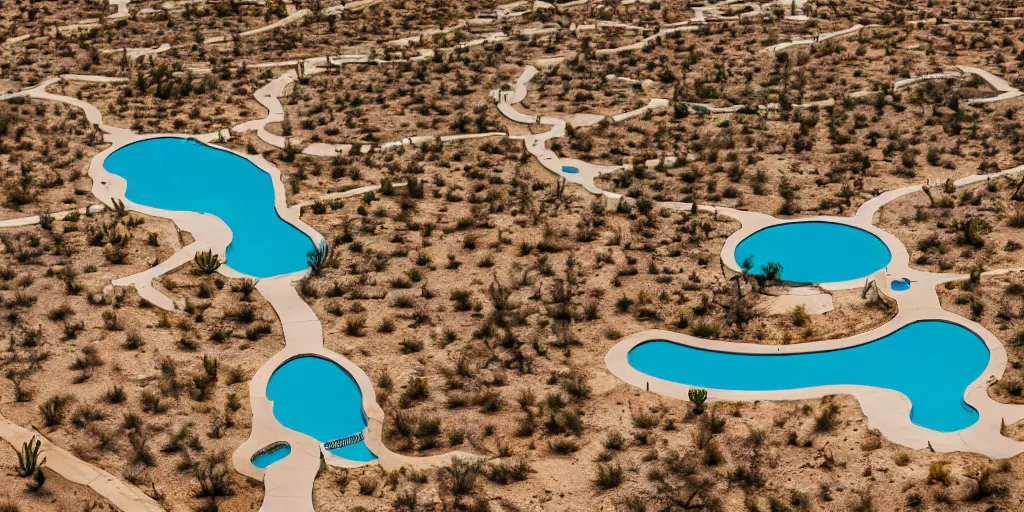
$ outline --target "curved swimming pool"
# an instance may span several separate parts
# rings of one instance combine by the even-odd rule
[[[842,282],[866,277],[888,265],[892,256],[886,244],[872,233],[850,225],[819,221],[779,223],[758,231],[744,239],[737,245],[734,255],[739,265],[749,258],[753,265],[751,273],[762,274],[761,266],[769,262],[782,264],[781,280],[796,283],[825,283]]]
[[[316,356],[302,356],[290,360],[275,370],[269,381],[266,392],[267,398],[273,402],[273,414],[283,426],[314,438],[321,443],[337,440],[361,433],[367,426],[362,404],[362,396],[357,383],[346,371],[332,361]],[[371,461],[377,458],[368,448],[362,440],[348,446],[327,450],[340,457],[357,461]]]
[[[275,191],[271,176],[248,160],[231,152],[213,147],[191,139],[172,137],[162,137],[135,142],[114,151],[103,163],[104,169],[127,180],[126,198],[137,204],[172,211],[188,211],[213,215],[221,219],[232,231],[232,239],[226,251],[226,264],[236,271],[258,278],[270,277],[304,270],[308,267],[306,255],[314,247],[311,239],[294,226],[279,217],[275,205]]]
[[[978,420],[978,412],[964,401],[965,390],[983,373],[991,356],[983,340],[967,328],[945,321],[927,320],[909,324],[886,336],[865,344],[831,351],[781,354],[746,354],[705,350],[663,340],[646,342],[635,347],[628,353],[628,362],[634,369],[653,377],[690,386],[717,390],[758,391],[788,390],[840,384],[878,387],[899,391],[912,403],[910,418],[913,423],[938,432],[954,432],[968,427]]]

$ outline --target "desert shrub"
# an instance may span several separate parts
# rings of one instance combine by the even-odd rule
[[[597,471],[595,481],[597,487],[605,490],[617,487],[623,482],[624,474],[622,467],[618,465],[612,465],[600,463],[597,466]]]

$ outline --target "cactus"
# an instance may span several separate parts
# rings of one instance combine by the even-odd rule
[[[126,213],[127,209],[124,203],[120,199],[114,198],[112,200],[113,209],[115,213],[118,218],[123,217]]]
[[[211,249],[206,251],[201,251],[196,253],[194,260],[199,269],[206,274],[211,274],[214,272],[220,267],[221,263],[219,259],[219,255],[213,254]]]
[[[41,440],[34,436],[30,441],[23,443],[22,449],[18,454],[18,461],[19,463],[18,474],[23,477],[27,477],[36,473],[38,469],[42,468],[45,463],[45,457],[39,460],[39,453],[41,446]]]
[[[704,404],[707,400],[708,394],[706,390],[697,388],[691,388],[688,392],[689,401],[694,404],[694,414],[701,414],[704,410]]]

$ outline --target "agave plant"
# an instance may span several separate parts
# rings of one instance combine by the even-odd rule
[[[18,459],[19,465],[18,470],[18,474],[23,477],[27,477],[33,475],[37,470],[45,465],[45,457],[39,459],[39,453],[41,446],[41,440],[34,436],[32,439],[24,443],[22,449],[18,454]]]
[[[705,389],[691,388],[688,392],[689,401],[694,404],[694,414],[701,414],[704,410],[704,404],[707,400],[708,394]]]
[[[319,275],[329,259],[330,253],[329,248],[325,240],[321,240],[317,246],[307,253],[307,263],[314,275]]]
[[[211,274],[217,270],[221,265],[219,258],[219,255],[213,254],[211,249],[206,251],[201,251],[196,253],[194,260],[199,269],[206,274]]]

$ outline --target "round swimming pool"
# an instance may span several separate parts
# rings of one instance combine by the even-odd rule
[[[579,169],[575,167],[571,166],[563,166],[562,168],[562,172],[564,173],[571,174],[575,174],[579,172]]]
[[[746,261],[753,265],[749,272],[763,276],[762,267],[771,261],[782,265],[781,279],[788,282],[813,284],[843,282],[866,277],[888,265],[892,256],[887,246],[875,235],[859,228],[843,224],[819,221],[783,223],[762,229],[742,240],[735,249],[735,259],[742,267]]]

